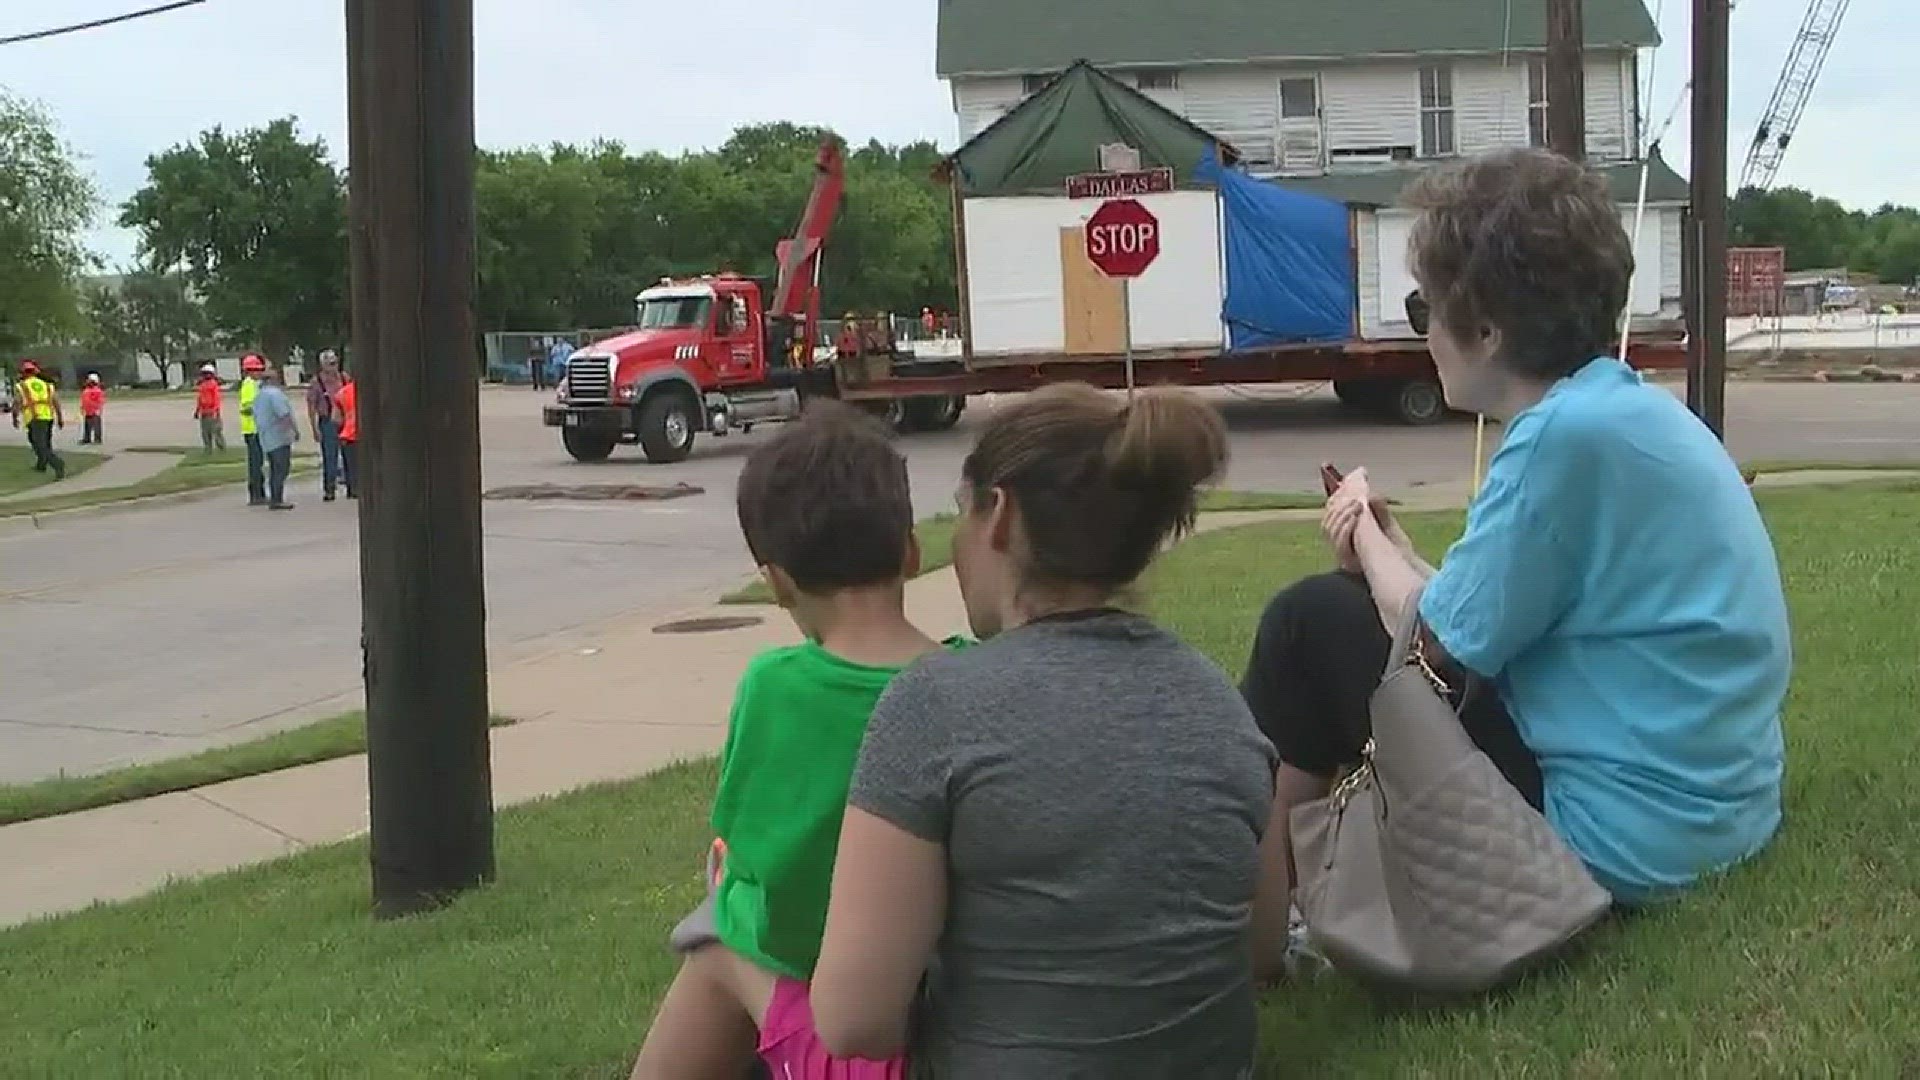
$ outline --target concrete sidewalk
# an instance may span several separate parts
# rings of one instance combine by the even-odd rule
[[[117,452],[86,472],[73,475],[67,479],[0,496],[0,504],[22,502],[69,494],[137,484],[158,475],[183,460],[178,454]]]
[[[678,761],[716,753],[722,744],[734,683],[747,661],[763,648],[798,642],[799,636],[783,613],[771,608],[707,607],[669,614],[635,612],[568,635],[569,647],[522,659],[491,671],[492,708],[521,722],[491,732],[495,804],[505,806],[602,782],[641,776]],[[368,828],[366,758],[355,756],[0,829],[0,927],[143,894],[171,880],[215,873],[358,835]],[[968,626],[950,568],[917,579],[908,586],[908,613],[935,637],[966,632]],[[1412,489],[1401,496],[1401,511],[1451,509],[1464,504],[1469,485],[1451,482]],[[1764,487],[1908,478],[1920,473],[1834,471],[1778,474],[1760,479]],[[1206,531],[1266,521],[1318,519],[1319,510],[1206,514],[1201,524]],[[711,632],[662,633],[658,627],[689,618],[757,616],[755,625]],[[342,698],[342,711],[358,703]]]

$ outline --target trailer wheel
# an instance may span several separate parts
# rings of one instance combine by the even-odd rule
[[[563,429],[562,436],[564,447],[574,460],[585,463],[596,463],[604,461],[610,456],[617,442],[616,437],[612,436],[588,434],[575,429]]]
[[[1438,423],[1447,417],[1449,411],[1442,388],[1437,381],[1425,378],[1407,379],[1393,386],[1387,397],[1393,416],[1403,423],[1412,426],[1426,426]]]
[[[905,402],[904,407],[908,430],[931,432],[948,431],[957,425],[966,407],[966,397],[957,395],[912,398]]]
[[[700,408],[691,394],[677,388],[664,388],[649,394],[642,403],[638,419],[639,442],[649,462],[653,464],[670,464],[685,460],[691,453],[694,443]]]
[[[1341,405],[1349,411],[1360,412],[1373,412],[1379,410],[1383,402],[1383,389],[1391,388],[1391,384],[1384,384],[1379,379],[1344,379],[1333,381],[1332,388]]]
[[[863,402],[861,407],[885,424],[889,430],[897,434],[903,434],[914,430],[914,417],[902,398],[886,398],[888,399]]]

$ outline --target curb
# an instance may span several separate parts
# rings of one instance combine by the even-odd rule
[[[62,509],[0,516],[0,537],[19,535],[39,530],[43,519],[54,521],[122,510],[208,499],[226,492],[231,487],[245,481],[233,481],[185,491],[128,497]],[[291,475],[296,477],[316,470],[296,468]]]

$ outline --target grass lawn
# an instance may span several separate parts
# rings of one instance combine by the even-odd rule
[[[24,445],[0,446],[0,495],[11,495],[54,482],[52,473],[37,473],[33,471],[34,455],[31,449]],[[100,464],[104,457],[93,453],[56,448],[67,468],[67,476],[72,477],[82,474]]]
[[[365,843],[348,843],[74,916],[0,932],[0,1029],[11,1032],[4,1071],[20,1076],[621,1077],[674,966],[662,944],[669,926],[697,900],[713,766],[704,763],[508,811],[499,818],[500,883],[433,917],[377,926],[368,917]],[[1909,1015],[1920,976],[1920,747],[1910,731],[1920,684],[1911,625],[1920,604],[1920,483],[1898,482],[1871,488],[1783,490],[1762,495],[1783,559],[1795,620],[1798,669],[1789,714],[1788,827],[1768,855],[1681,903],[1597,933],[1590,954],[1494,1000],[1450,1012],[1404,1013],[1377,1006],[1339,979],[1280,989],[1265,997],[1262,1076],[1458,1077],[1913,1076],[1920,1067],[1920,1032]],[[1205,534],[1173,553],[1151,582],[1160,616],[1233,672],[1242,665],[1257,612],[1274,588],[1326,564],[1312,526],[1288,523]],[[1412,531],[1434,553],[1458,529],[1458,515],[1408,516]]]
[[[1920,459],[1905,461],[1824,461],[1820,460],[1806,461],[1760,459],[1743,463],[1743,468],[1762,475],[1779,473],[1798,472],[1860,471],[1865,472],[1920,472]]]
[[[0,825],[68,813],[361,753],[366,749],[365,716],[357,711],[259,738],[182,757],[85,776],[59,777],[24,784],[0,786]],[[492,724],[499,726],[511,721],[496,717]]]
[[[1290,494],[1226,491],[1211,491],[1203,495],[1202,512],[1221,512],[1316,508],[1324,504],[1324,497]],[[922,573],[930,573],[950,566],[954,517],[950,514],[942,514],[917,522],[916,529],[922,552]],[[757,579],[721,598],[720,603],[728,605],[769,604],[773,602],[772,593],[763,581]]]
[[[0,504],[0,517],[59,511],[160,495],[175,494],[246,482],[245,451],[237,446],[208,455],[195,448],[179,462],[158,474],[138,483],[18,500]],[[295,461],[291,475],[299,475],[315,468],[311,461]]]

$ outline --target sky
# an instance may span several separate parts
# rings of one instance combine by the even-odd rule
[[[613,138],[633,148],[672,152],[716,146],[739,125],[779,120],[830,126],[854,141],[956,140],[950,96],[933,74],[937,0],[738,0],[712,7],[633,0],[475,0],[477,133],[480,144],[494,148]],[[92,244],[112,265],[131,260],[135,238],[111,225],[114,210],[145,181],[145,158],[215,125],[241,129],[291,114],[345,159],[344,21],[342,0],[211,0],[197,7],[94,31],[0,48],[0,86],[45,105],[95,177],[107,204]],[[1920,204],[1920,140],[1895,136],[1897,122],[1911,112],[1913,73],[1900,71],[1920,44],[1920,27],[1889,2],[1852,5],[1779,178],[1866,210],[1888,201]],[[1730,167],[1737,171],[1805,11],[1805,0],[1740,0],[1733,16]],[[1688,78],[1691,0],[1645,0],[1663,28],[1646,112],[1659,124]],[[0,5],[0,37],[145,8],[154,0],[43,0]],[[1668,161],[1685,170],[1688,126],[1685,108],[1665,139]],[[1437,3],[1499,3],[1503,0],[1432,0]]]

